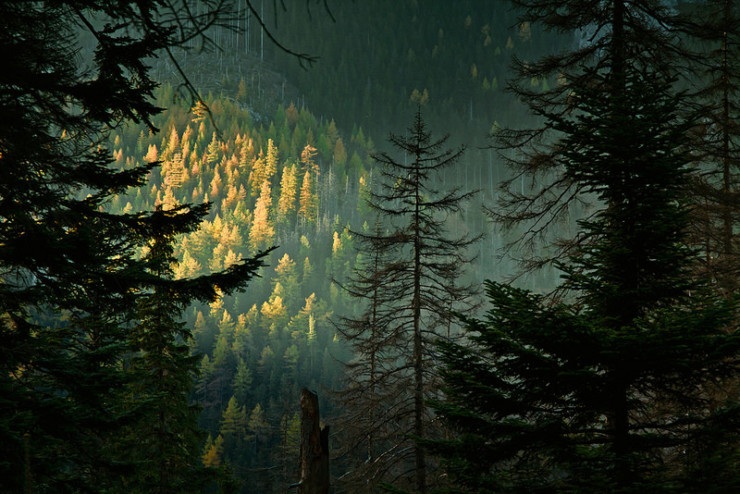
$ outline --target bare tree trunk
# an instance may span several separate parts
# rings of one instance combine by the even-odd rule
[[[414,433],[420,441],[424,436],[424,428],[423,415],[425,406],[424,402],[423,361],[423,342],[421,328],[421,233],[420,228],[421,200],[421,183],[418,168],[415,178],[415,203],[413,232],[414,236],[414,255],[413,288],[414,292],[412,301],[414,334],[413,338],[414,378]],[[418,493],[426,494],[426,465],[424,451],[417,442],[415,446],[415,459],[416,485]],[[421,157],[417,152],[416,163]]]
[[[328,494],[330,485],[329,478],[329,447],[328,443],[329,433],[328,426],[321,429],[320,424],[320,415],[317,395],[304,388],[301,392],[300,404],[301,408],[301,428],[300,461],[301,478],[298,488],[298,494]]]

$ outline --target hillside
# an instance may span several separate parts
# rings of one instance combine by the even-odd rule
[[[319,62],[306,71],[270,45],[263,54],[241,52],[233,35],[220,37],[223,52],[187,52],[179,61],[212,113],[193,112],[174,66],[163,58],[152,70],[163,83],[155,98],[165,110],[154,123],[162,130],[155,136],[131,124],[111,137],[117,167],[128,168],[149,161],[160,161],[145,187],[128,196],[116,196],[110,205],[112,211],[140,211],[186,203],[212,202],[210,215],[199,231],[181,238],[176,245],[177,277],[189,277],[224,268],[263,249],[277,245],[260,277],[244,293],[208,305],[196,305],[186,313],[187,324],[194,328],[193,352],[202,356],[194,399],[202,406],[201,425],[208,435],[203,452],[206,465],[229,464],[246,493],[273,491],[297,479],[297,397],[302,386],[320,391],[322,411],[329,422],[338,412],[330,391],[342,388],[342,366],[352,357],[339,339],[332,320],[360,311],[334,281],[346,281],[359,261],[349,229],[367,230],[375,221],[364,205],[364,191],[373,184],[375,165],[371,155],[378,150],[391,151],[384,138],[389,131],[402,133],[419,103],[435,134],[452,133],[452,142],[470,141],[468,150],[458,168],[441,177],[440,187],[480,191],[462,214],[447,218],[451,233],[486,233],[471,253],[478,258],[467,270],[472,282],[504,278],[514,271],[511,260],[498,260],[497,255],[507,238],[493,231],[481,208],[494,202],[503,171],[494,151],[482,148],[486,132],[495,121],[516,121],[520,110],[503,88],[511,54],[542,50],[542,38],[524,26],[502,27],[514,18],[502,8],[480,8],[467,1],[439,7],[423,16],[415,2],[402,2],[390,22],[371,21],[378,13],[366,3],[340,4],[332,8],[336,23],[317,11],[307,25],[293,8],[282,14],[276,31],[288,44],[312,46],[304,37],[319,41]],[[552,285],[552,273],[547,271],[525,281],[535,289]],[[350,36],[362,18],[375,30],[362,37]],[[362,65],[350,62],[357,52],[368,52]],[[390,36],[397,41],[393,45],[375,42]],[[453,70],[455,77],[439,77],[439,71]],[[362,98],[350,92],[362,86]],[[308,106],[320,108],[319,118]]]

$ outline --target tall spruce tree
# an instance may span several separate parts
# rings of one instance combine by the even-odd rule
[[[434,140],[426,128],[419,109],[406,136],[391,135],[390,141],[404,157],[396,158],[385,152],[374,157],[382,166],[380,183],[370,192],[368,204],[378,215],[381,222],[374,232],[351,232],[365,247],[360,250],[365,259],[353,282],[348,285],[349,293],[367,304],[365,312],[357,318],[348,318],[343,321],[343,333],[356,350],[357,361],[349,365],[349,384],[346,398],[352,418],[371,413],[354,423],[352,443],[361,447],[364,460],[346,479],[355,491],[376,490],[381,482],[390,483],[422,493],[428,492],[430,467],[422,448],[416,444],[416,439],[435,437],[433,417],[425,401],[435,396],[437,381],[429,371],[435,356],[433,341],[439,337],[448,337],[448,308],[455,307],[464,310],[471,306],[470,288],[460,284],[461,267],[468,261],[465,250],[475,238],[449,238],[445,233],[445,224],[449,214],[459,211],[471,193],[456,190],[443,192],[434,188],[434,174],[456,163],[464,150],[443,149],[447,138]]]
[[[536,117],[530,127],[496,129],[494,146],[502,151],[501,157],[512,171],[503,184],[499,202],[488,210],[492,218],[506,228],[517,228],[520,233],[507,247],[516,250],[525,270],[534,270],[568,255],[569,250],[577,247],[584,241],[577,233],[569,236],[564,233],[578,230],[559,228],[564,224],[603,205],[595,204],[579,183],[568,179],[562,172],[562,155],[569,150],[558,142],[563,135],[550,124],[549,115],[561,116],[573,113],[580,92],[598,86],[605,98],[623,91],[625,67],[633,66],[670,76],[679,77],[692,53],[681,44],[676,32],[677,18],[675,10],[665,0],[510,0],[520,10],[522,23],[540,24],[543,28],[575,38],[570,50],[545,55],[538,60],[515,60],[516,78],[509,82],[509,88]],[[532,78],[553,81],[546,90],[530,85]],[[611,74],[607,85],[603,76],[606,71]]]
[[[559,143],[563,179],[593,196],[604,207],[580,223],[584,242],[572,250],[569,259],[559,266],[573,299],[556,305],[530,292],[490,281],[487,286],[492,308],[485,320],[468,319],[470,346],[441,342],[447,397],[434,408],[457,432],[453,438],[430,446],[443,457],[459,492],[537,491],[620,492],[693,492],[711,486],[719,491],[730,491],[738,486],[736,443],[738,432],[738,407],[722,386],[736,376],[740,338],[729,330],[734,306],[695,282],[690,270],[695,254],[686,248],[689,163],[685,137],[693,123],[679,117],[679,102],[662,73],[623,65],[615,76],[622,89],[606,97],[600,87],[614,87],[613,72],[607,72],[599,84],[583,88],[575,95],[573,114],[547,114],[548,123],[564,136]],[[708,443],[721,448],[719,455],[711,453]]]

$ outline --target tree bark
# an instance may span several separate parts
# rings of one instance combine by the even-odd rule
[[[300,404],[301,408],[301,428],[300,461],[301,478],[298,488],[298,494],[328,494],[330,485],[329,476],[329,447],[328,443],[329,433],[329,427],[320,428],[320,415],[317,395],[304,388],[301,392]]]

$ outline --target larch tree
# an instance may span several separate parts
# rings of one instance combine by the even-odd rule
[[[426,128],[419,109],[407,134],[403,136],[391,135],[390,141],[405,158],[398,159],[385,152],[374,157],[382,167],[380,184],[370,192],[368,204],[377,213],[382,225],[374,233],[351,232],[365,247],[360,251],[365,261],[354,282],[348,284],[349,292],[367,305],[363,316],[343,320],[344,334],[357,352],[358,360],[350,365],[348,404],[355,408],[348,412],[356,415],[375,405],[375,412],[358,423],[354,443],[363,447],[362,456],[367,459],[346,477],[354,482],[353,489],[376,489],[382,483],[391,483],[423,493],[430,487],[430,465],[418,440],[434,437],[437,432],[427,400],[436,396],[438,382],[430,371],[435,357],[434,339],[446,337],[450,308],[464,310],[471,307],[470,288],[460,284],[461,267],[467,262],[466,249],[475,239],[469,238],[449,238],[445,233],[445,223],[449,214],[459,211],[471,193],[456,191],[441,192],[434,187],[435,174],[457,163],[463,151],[444,149],[446,138],[434,140]],[[356,399],[364,390],[365,401]]]
[[[277,218],[276,222],[281,225],[285,225],[290,224],[292,215],[296,210],[296,198],[298,191],[298,173],[296,164],[289,165],[285,165],[283,169],[280,185],[280,194],[277,209]]]
[[[301,163],[303,172],[303,178],[299,194],[299,202],[298,217],[301,223],[312,223],[318,220],[319,205],[318,192],[318,184],[319,168],[314,160],[317,150],[309,144],[304,147],[301,156]]]
[[[273,222],[271,218],[271,207],[272,203],[270,185],[269,181],[265,180],[262,184],[261,191],[256,203],[251,227],[249,235],[249,242],[255,252],[259,250],[272,242],[275,232]]]
[[[316,190],[317,186],[314,182],[314,178],[309,170],[306,170],[304,174],[299,194],[299,204],[298,215],[299,221],[303,224],[313,223],[317,221],[318,211],[318,199]]]

